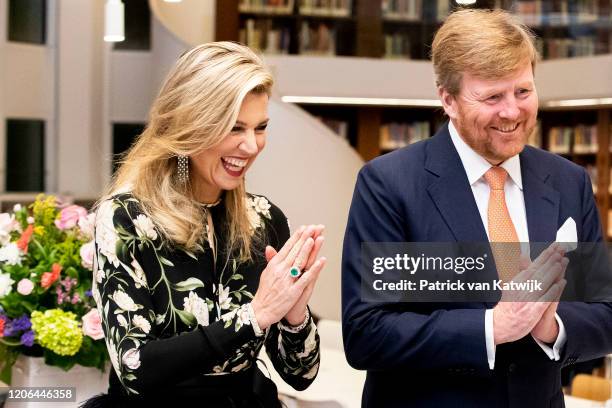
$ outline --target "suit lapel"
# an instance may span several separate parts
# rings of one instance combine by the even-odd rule
[[[522,179],[527,222],[530,242],[536,243],[540,242],[545,243],[553,242],[556,238],[556,233],[558,225],[560,193],[551,186],[549,182],[550,172],[543,168],[542,164],[535,163],[531,153],[531,147],[527,146],[524,151],[520,154]]]
[[[431,140],[427,147],[427,155],[425,163],[426,170],[438,177],[427,188],[429,194],[442,217],[450,229],[457,242],[487,242],[488,240],[467,176],[457,152],[452,142],[447,126],[443,126]]]

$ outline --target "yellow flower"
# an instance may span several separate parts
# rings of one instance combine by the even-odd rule
[[[75,314],[71,312],[66,312],[60,309],[51,309],[44,312],[34,311],[31,316],[32,329],[35,333],[35,339],[41,346],[50,350],[59,355],[68,356],[74,356],[79,350],[83,340],[83,335]]]

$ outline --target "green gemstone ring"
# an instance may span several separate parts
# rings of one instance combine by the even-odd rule
[[[291,277],[296,278],[301,274],[300,269],[294,266],[290,269],[290,273]]]

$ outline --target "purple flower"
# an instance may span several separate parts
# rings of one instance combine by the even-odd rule
[[[84,292],[84,295],[87,297],[91,297],[92,295],[92,291],[90,290],[88,290]]]
[[[30,330],[24,333],[23,333],[20,339],[20,343],[25,346],[30,347],[34,344],[34,336],[35,338],[34,331]]]
[[[7,321],[7,325],[5,327],[4,336],[9,337],[16,336],[20,332],[28,330],[31,328],[31,324],[30,320],[28,316],[24,314],[20,317],[12,320],[13,321]]]

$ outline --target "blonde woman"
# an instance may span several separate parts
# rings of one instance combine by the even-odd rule
[[[113,367],[108,394],[88,401],[88,406],[116,406],[169,401],[197,401],[207,407],[273,407],[279,405],[275,385],[257,369],[256,358],[263,345],[280,376],[295,389],[304,389],[315,379],[319,364],[319,338],[307,305],[325,258],[316,259],[323,242],[322,226],[302,226],[290,237],[288,221],[281,211],[264,197],[245,193],[244,176],[265,145],[268,101],[273,81],[260,59],[250,49],[235,43],[220,42],[201,45],[182,55],[168,76],[151,109],[148,126],[128,152],[106,196],[98,203],[95,239],[96,247],[95,286],[93,291],[101,316],[107,345]]]

